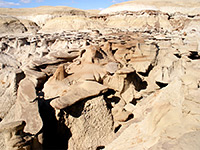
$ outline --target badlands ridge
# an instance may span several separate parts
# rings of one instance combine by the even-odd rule
[[[114,5],[99,12],[94,10],[87,11],[68,7],[43,7],[23,9],[0,8],[0,150],[47,150],[51,149],[60,150],[141,150],[200,150],[200,144],[200,60],[200,1],[193,1],[179,0],[175,1],[167,0],[162,1],[154,0],[148,1],[136,0]]]

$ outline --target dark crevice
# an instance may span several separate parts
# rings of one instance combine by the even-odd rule
[[[104,94],[104,99],[106,103],[108,109],[112,109],[113,108],[111,103],[114,102],[116,105],[120,100],[120,98],[116,96],[112,96],[111,98],[108,97],[115,94],[115,91],[111,89],[110,89],[105,93]]]
[[[98,51],[96,51],[95,58],[104,59],[103,55]],[[103,54],[104,54],[104,53],[103,52]]]
[[[50,77],[47,75],[43,78],[38,79],[38,83],[36,87],[37,92],[38,91],[41,91],[44,87],[45,82],[47,82]]]
[[[85,44],[87,45],[85,46],[87,46],[91,45],[90,44],[87,40]]]
[[[181,58],[181,55],[179,54],[174,54],[177,58]]]
[[[111,50],[112,54],[114,55],[118,49],[114,50]]]
[[[157,43],[156,45],[155,43],[156,49],[157,47],[156,54],[153,64],[156,64],[157,62],[157,58],[159,54],[160,48]]]
[[[0,48],[1,51],[5,51],[9,46],[8,44],[4,43],[1,44],[1,50]]]
[[[61,117],[60,121],[59,119],[58,121],[55,116],[55,112],[54,108],[51,107],[50,102],[54,99],[46,100],[40,95],[38,99],[39,112],[43,122],[43,127],[40,133],[42,132],[43,134],[43,150],[66,150],[68,147],[68,141],[72,134],[71,133],[69,129],[64,123],[64,122]]]
[[[117,104],[120,100],[120,98],[116,96],[114,96],[111,98],[105,97],[104,95],[104,99],[107,105],[107,108],[112,109],[112,104],[110,103],[114,103]]]
[[[83,54],[87,51],[85,49],[81,51],[80,56],[81,57],[83,57]]]
[[[158,44],[153,43],[156,47],[157,48],[155,57],[153,62],[151,63],[146,71],[147,72],[138,72],[139,74],[145,77],[147,77],[149,74],[157,64],[157,58],[159,54],[160,49],[158,45]]]
[[[85,103],[89,100],[93,99],[94,98],[98,96],[92,96],[90,97],[89,97],[80,101],[79,101],[72,105],[63,109],[64,112],[68,115],[70,115],[76,118],[79,118],[81,116],[84,109]],[[99,96],[103,95],[104,94],[100,93]]]
[[[105,51],[100,48],[100,52],[104,54],[103,55],[107,56],[106,52],[103,52]]]
[[[101,150],[105,148],[105,146],[99,146],[95,149],[97,150]]]
[[[190,56],[187,57],[193,60],[200,59],[200,55],[199,57],[198,52],[190,52]]]
[[[146,89],[147,85],[148,85],[146,81],[144,81],[140,78],[136,72],[134,72],[127,75],[127,82],[128,80],[131,84],[132,82],[135,87],[135,90],[138,91],[143,90],[141,89]]]
[[[169,83],[164,83],[156,81],[156,83],[161,89],[167,86],[168,84]]]
[[[145,71],[147,72],[138,72],[139,74],[145,77],[147,77],[151,71],[154,67],[152,64],[150,64],[147,70]]]
[[[117,133],[122,126],[120,123],[114,130],[114,133]]]
[[[2,120],[2,118],[0,118],[0,123]]]
[[[136,105],[138,103],[136,102],[140,100],[144,97],[140,97],[140,98],[135,99],[137,98],[135,98],[130,102],[131,104]]]
[[[126,120],[125,121],[125,122],[132,119],[133,117],[134,119],[134,115],[132,114],[130,114]]]
[[[20,81],[24,79],[25,77],[25,76],[24,72],[18,72],[20,73],[16,73],[15,86],[15,91],[17,92],[19,85]]]
[[[189,18],[194,18],[196,16],[194,15],[188,15]]]

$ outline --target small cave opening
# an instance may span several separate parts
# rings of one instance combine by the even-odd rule
[[[196,16],[194,15],[188,15],[189,18],[194,18]]]
[[[177,58],[181,58],[181,55],[179,54],[174,54]]]
[[[148,86],[147,82],[142,80],[139,75],[135,72],[128,74],[127,79],[129,82],[133,83],[134,87],[135,85],[135,90],[139,92],[140,91],[147,88],[147,84]]]
[[[156,81],[156,83],[160,88],[161,89],[167,86],[168,84],[169,83],[164,83]]]
[[[111,51],[113,55],[115,54],[118,49],[113,50]]]
[[[68,149],[68,141],[72,135],[70,130],[64,123],[63,117],[58,120],[56,119],[55,112],[54,108],[50,105],[50,103],[54,98],[46,100],[42,97],[42,94],[44,94],[40,92],[39,98],[36,100],[38,100],[39,112],[43,122],[43,126],[40,132],[41,133],[43,134],[43,145],[42,143],[43,150],[64,150]]]
[[[198,52],[190,52],[190,55],[187,57],[193,60],[200,59],[200,55],[198,55]]]
[[[117,133],[122,126],[120,123],[116,128],[115,126],[114,133]]]
[[[95,58],[102,59],[104,59],[103,54],[105,55],[107,54],[102,53],[104,54],[100,53],[103,51],[96,51]]]
[[[110,89],[105,93],[104,94],[104,99],[106,103],[108,109],[112,109],[113,108],[112,103],[116,103],[115,104],[119,103],[120,99],[119,97],[113,95],[117,92],[111,89]]]
[[[139,97],[141,98],[134,98],[130,103],[134,105],[136,105],[138,101],[142,99],[144,97]]]
[[[98,150],[102,150],[106,147],[104,146],[99,146],[95,149]]]
[[[134,118],[134,115],[132,114],[130,114],[126,120],[125,121],[125,122],[130,120]]]

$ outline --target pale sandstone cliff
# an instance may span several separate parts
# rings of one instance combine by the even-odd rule
[[[113,5],[101,11],[100,14],[111,13],[121,11],[132,11],[151,10],[159,10],[163,12],[172,13],[178,12],[191,15],[198,14],[200,13],[200,1],[198,0],[189,0],[191,1],[185,0],[152,0],[148,1],[144,0],[133,0],[135,1],[130,1]]]

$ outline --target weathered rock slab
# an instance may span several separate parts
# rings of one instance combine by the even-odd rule
[[[103,92],[104,92],[108,89],[107,87],[100,84],[96,82],[92,81],[86,81],[82,83],[78,83],[73,85],[67,90],[66,94],[62,96],[58,99],[55,100],[50,103],[52,107],[58,109],[62,109],[72,105],[77,102],[84,99],[94,96],[96,96]]]

